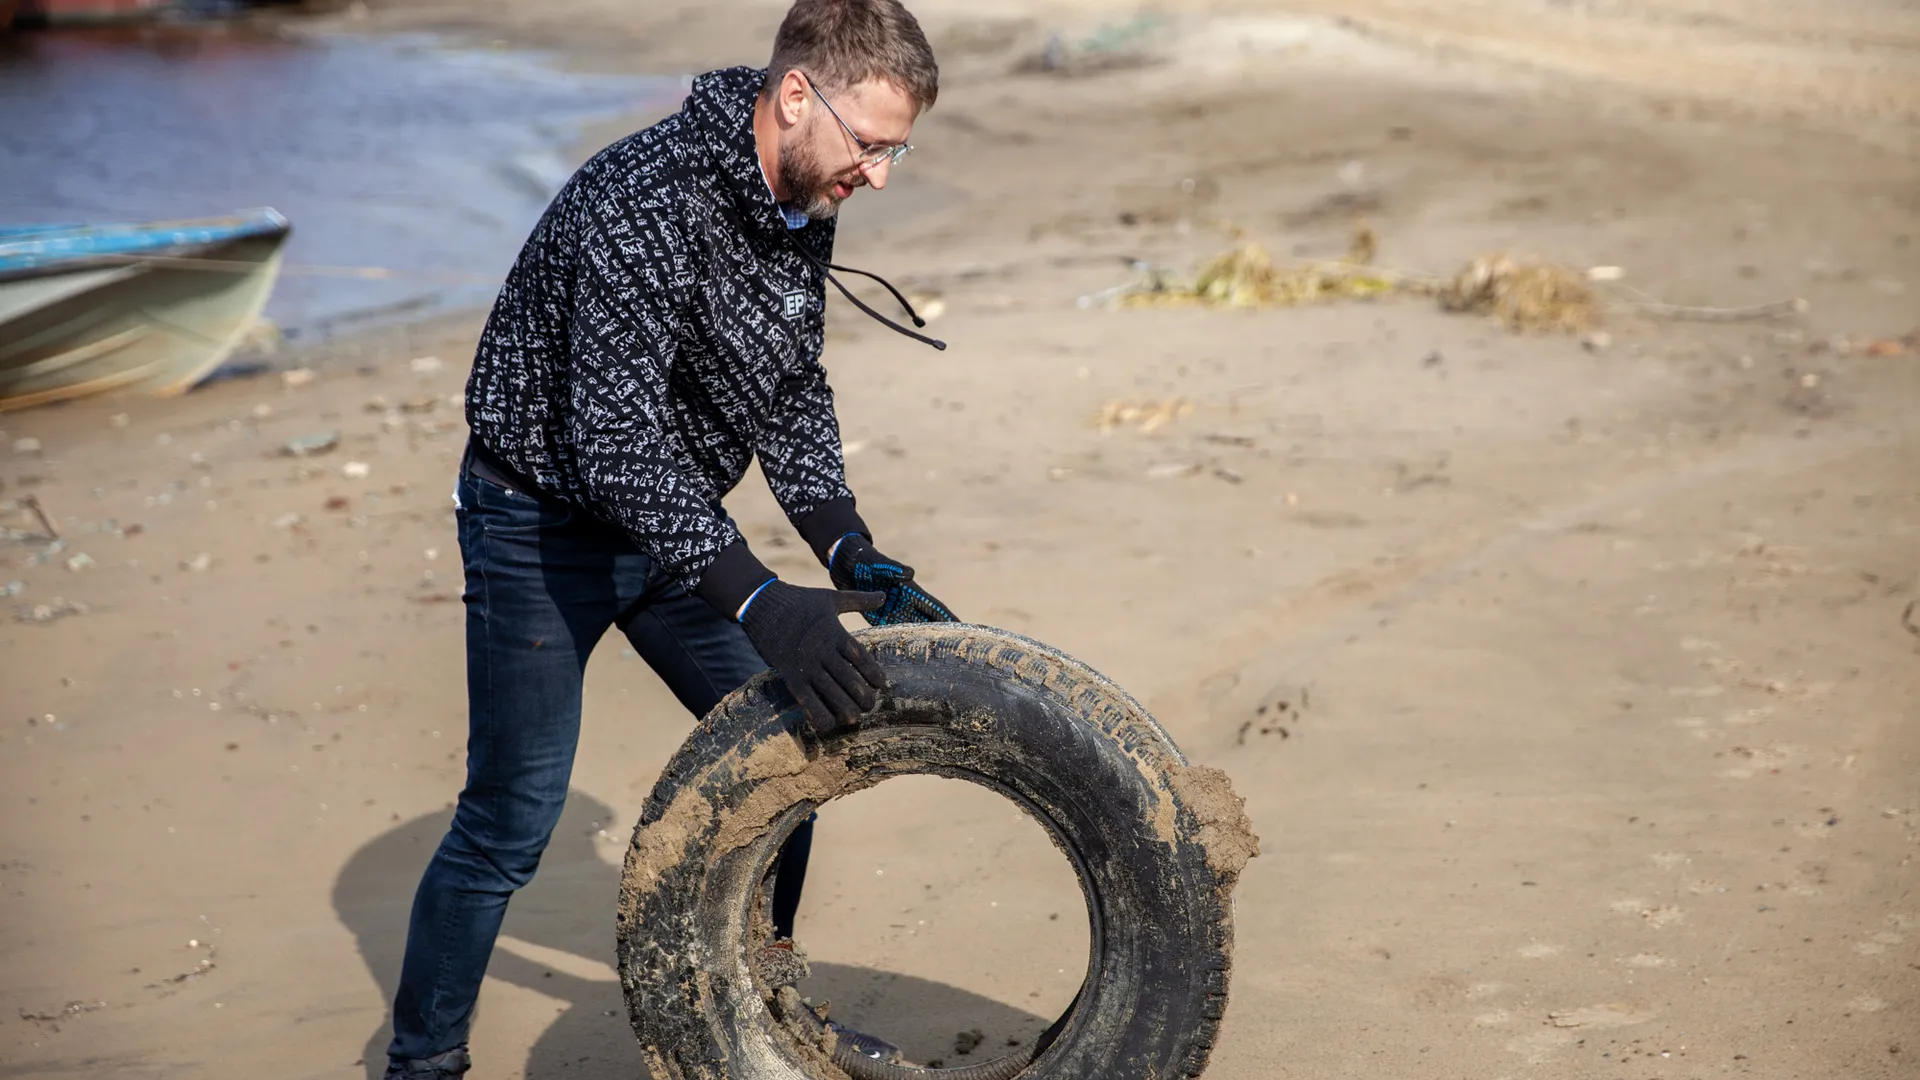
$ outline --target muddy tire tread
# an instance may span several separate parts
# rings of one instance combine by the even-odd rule
[[[1182,1030],[1161,1034],[1176,1041],[1156,1076],[1192,1080],[1204,1072],[1220,1034],[1231,974],[1233,873],[1223,874],[1210,867],[1200,844],[1186,842],[1201,826],[1173,789],[1170,778],[1189,766],[1166,732],[1137,701],[1088,666],[1045,645],[1001,631],[965,626],[920,627],[865,631],[859,635],[883,665],[893,669],[983,669],[1101,733],[1147,779],[1156,797],[1175,807],[1181,840],[1170,848],[1182,881],[1201,883],[1188,891],[1193,934],[1187,940],[1208,955],[1190,958],[1188,989],[1168,991],[1192,995]],[[770,719],[791,712],[795,706],[770,672],[730,696],[698,726],[666,769],[647,801],[629,851],[629,877],[645,830],[659,821],[689,782],[701,783],[714,764],[739,747],[743,731],[765,733]],[[641,988],[634,974],[649,955],[666,962],[674,950],[660,946],[640,927],[642,894],[623,883],[617,926],[620,948],[620,975],[637,1033],[645,1028],[643,1010],[655,1007],[635,999]],[[737,1075],[715,1070],[711,1053],[648,1046],[648,1057],[674,1080]],[[702,993],[683,983],[672,1009],[681,1014],[700,1011]],[[840,1080],[840,1070],[822,1062],[808,1070]],[[1052,1076],[1045,1058],[1025,1075]],[[673,927],[665,937],[681,942],[683,927]],[[722,979],[703,993],[727,993]],[[879,711],[889,709],[885,694]]]

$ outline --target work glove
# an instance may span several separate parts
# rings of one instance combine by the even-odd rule
[[[839,589],[884,592],[884,604],[862,613],[870,625],[879,626],[919,623],[960,621],[945,605],[914,583],[914,569],[880,554],[863,535],[855,533],[841,539],[832,555],[829,569],[832,582]]]
[[[852,724],[876,704],[878,691],[885,686],[885,675],[876,660],[839,622],[839,614],[858,611],[869,612],[882,606],[888,598],[881,592],[839,591],[799,587],[774,578],[748,601],[740,621],[761,657],[778,672],[796,700],[802,705],[815,731],[823,734],[838,726]]]

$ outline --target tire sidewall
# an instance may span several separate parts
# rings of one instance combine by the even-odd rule
[[[891,682],[879,706],[856,730],[816,739],[778,681],[763,675],[717,707],[669,765],[647,805],[630,851],[618,926],[620,973],[635,1031],[659,1077],[768,1080],[841,1076],[815,1049],[799,1045],[774,1019],[747,959],[754,897],[788,827],[818,804],[900,775],[935,774],[980,783],[1007,795],[1043,825],[1074,866],[1089,904],[1090,970],[1078,1007],[1061,1036],[1021,1076],[1035,1078],[1190,1076],[1205,1064],[1222,1002],[1231,930],[1227,891],[1189,836],[1194,823],[1168,780],[1184,763],[1158,726],[1135,703],[1085,668],[1063,669],[1052,650],[1035,659],[1016,638],[981,663],[978,649],[930,649],[913,633],[880,631],[864,634]],[[655,827],[685,841],[663,859]]]

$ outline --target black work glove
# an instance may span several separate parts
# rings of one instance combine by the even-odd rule
[[[832,583],[840,590],[878,591],[885,593],[885,602],[875,609],[863,611],[868,624],[879,626],[919,623],[960,621],[945,605],[914,583],[914,569],[879,553],[863,535],[848,534],[839,543],[829,567]]]
[[[878,609],[887,599],[879,592],[848,592],[798,587],[774,578],[748,602],[741,623],[761,657],[780,674],[794,697],[803,707],[816,732],[824,733],[839,725],[855,723],[861,714],[875,707],[878,690],[885,686],[885,675],[875,659],[839,622],[840,613]]]

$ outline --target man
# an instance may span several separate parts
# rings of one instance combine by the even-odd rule
[[[469,1067],[466,1042],[475,1001],[510,895],[531,878],[563,806],[580,724],[584,665],[598,638],[617,626],[696,718],[759,671],[773,667],[818,730],[853,722],[875,703],[884,673],[838,618],[859,610],[873,623],[949,620],[953,615],[914,583],[912,569],[878,554],[846,483],[832,395],[819,360],[836,209],[861,186],[879,190],[907,151],[912,124],[937,96],[937,66],[922,31],[898,0],[798,0],[779,29],[769,68],[720,70],[698,78],[680,112],[602,151],[569,181],[537,225],[505,283],[481,338],[465,399],[472,435],[456,495],[466,586],[470,721],[467,786],[416,895],[393,1019],[388,1080],[458,1075]],[[829,571],[837,591],[789,585],[759,563],[720,504],[755,457],[791,522]],[[790,937],[811,825],[783,850],[773,902],[777,932]]]

